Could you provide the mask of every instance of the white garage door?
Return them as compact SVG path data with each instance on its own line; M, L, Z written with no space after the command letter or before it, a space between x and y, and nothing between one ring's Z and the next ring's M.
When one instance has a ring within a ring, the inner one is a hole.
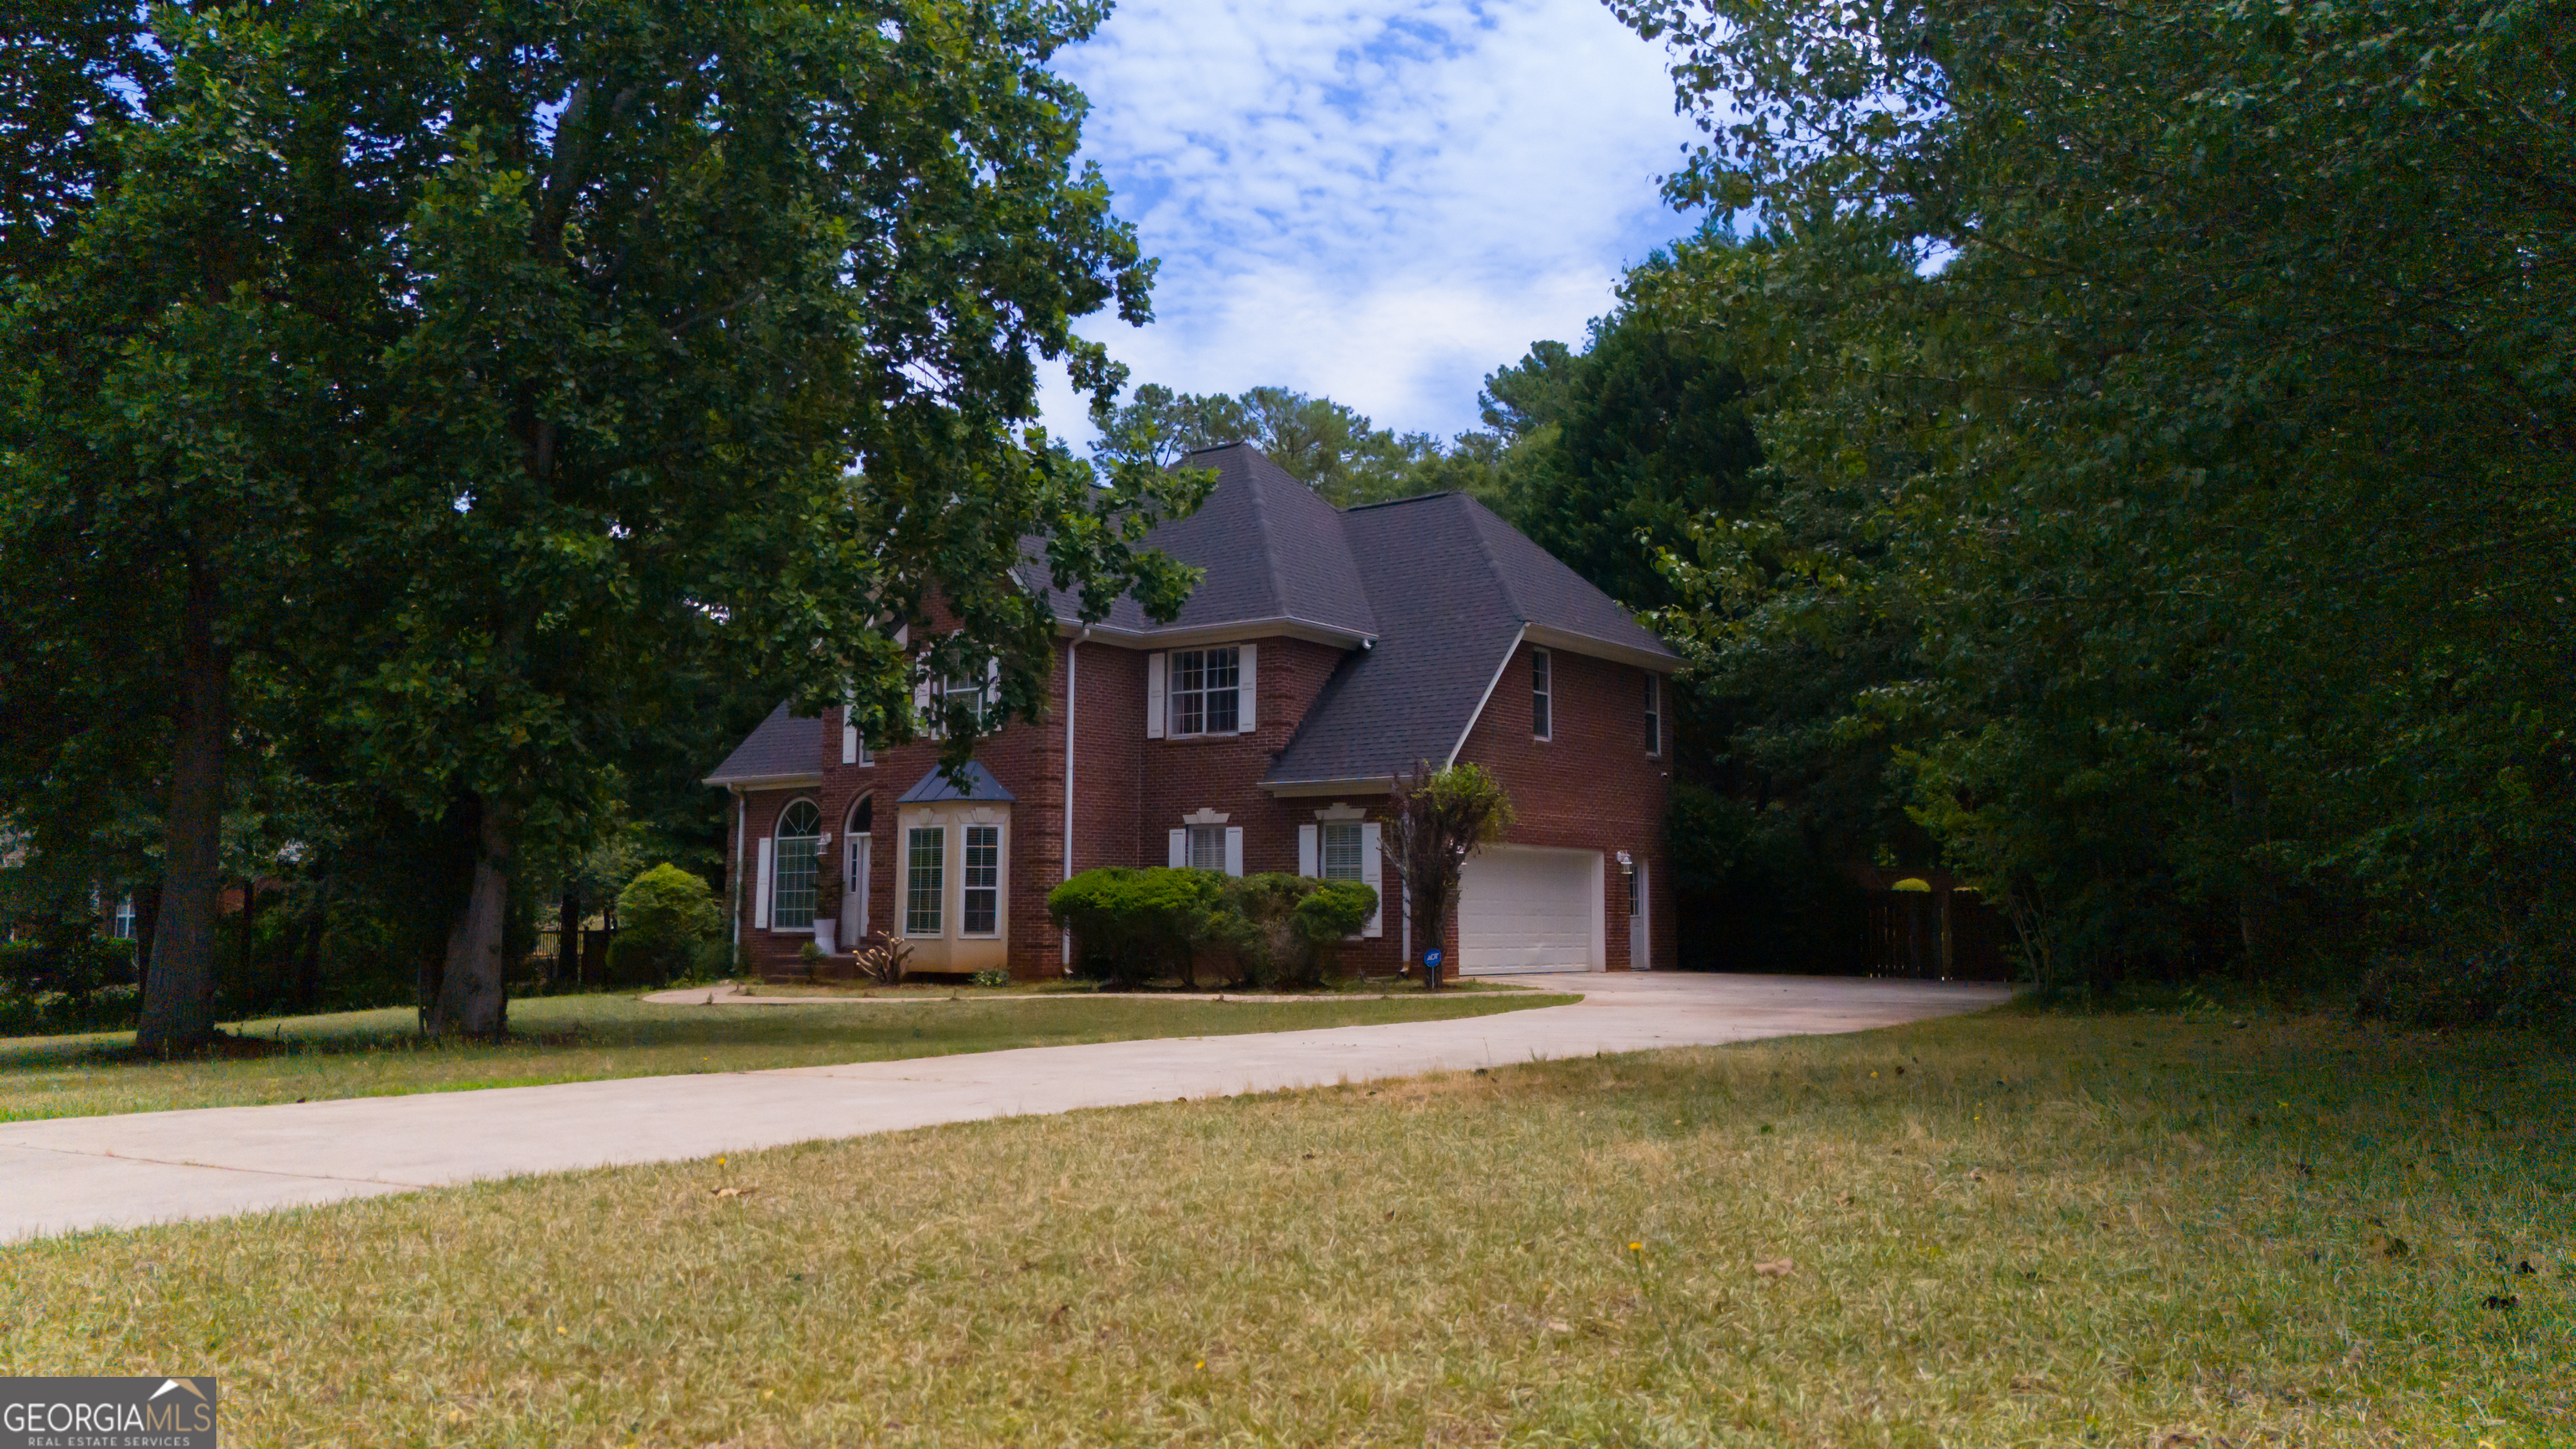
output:
M1469 974L1599 969L1601 952L1600 889L1601 856L1596 852L1497 846L1466 860L1462 873L1460 911L1460 971Z

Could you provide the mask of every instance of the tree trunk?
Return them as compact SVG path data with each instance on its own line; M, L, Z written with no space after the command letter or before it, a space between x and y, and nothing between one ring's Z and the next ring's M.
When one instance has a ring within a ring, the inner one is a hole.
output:
M297 966L297 998L300 1010L308 1014L318 1010L320 986L320 952L326 924L328 877L315 880Z
M161 882L157 879L138 888L134 895L135 921L135 952L136 980L138 984L148 976L156 936L160 911Z
M478 847L467 897L451 931L436 995L430 1002L426 1028L431 1036L492 1039L506 1032L504 937L513 812L497 801L477 799Z
M149 970L145 977L136 1045L146 1053L185 1050L213 1040L213 966L216 943L224 756L228 726L229 655L213 638L218 595L211 572L201 560L190 559L183 617L177 736L170 792L164 814L164 876Z
M559 935L555 985L557 990L570 989L578 985L581 973L581 931L583 918L581 893L577 887L568 884L561 894L559 913Z
M246 990L255 982L255 935L257 878L247 874L243 879L243 896L240 931L240 979ZM260 992L263 997L267 994L264 989Z

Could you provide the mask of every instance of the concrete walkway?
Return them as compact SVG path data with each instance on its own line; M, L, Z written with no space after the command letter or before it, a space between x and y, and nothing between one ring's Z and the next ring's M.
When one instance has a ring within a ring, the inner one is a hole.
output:
M2009 998L2008 987L1923 982L1743 976L1614 974L1571 978L1583 1001L1472 1018L1280 1033L1127 1041L833 1066L52 1120L0 1126L0 1242L79 1229L213 1217L521 1174L671 1160L969 1120L1302 1087L1554 1058L1865 1029L1992 1006Z

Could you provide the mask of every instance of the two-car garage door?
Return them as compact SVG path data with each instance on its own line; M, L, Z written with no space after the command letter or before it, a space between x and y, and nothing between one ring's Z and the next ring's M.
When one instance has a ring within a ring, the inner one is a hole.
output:
M1599 852L1521 847L1491 847L1466 860L1461 877L1459 970L1465 974L1599 970L1604 968L1603 858Z

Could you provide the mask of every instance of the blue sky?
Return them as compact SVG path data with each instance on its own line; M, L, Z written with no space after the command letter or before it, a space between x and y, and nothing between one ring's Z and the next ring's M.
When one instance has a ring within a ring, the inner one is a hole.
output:
M1544 337L1578 342L1586 320L1607 311L1620 269L1695 225L1663 205L1655 188L1695 131L1675 113L1662 50L1620 27L1596 0L1122 0L1098 36L1056 60L1092 99L1084 154L1101 165L1148 253L1162 258L1152 325L1142 330L1094 317L1081 328L1133 368L1134 380L1205 393L1272 383L1336 397L1386 427L1449 434L1475 426L1479 380ZM1080 443L1091 435L1075 396L1058 378L1045 397L1048 426Z

